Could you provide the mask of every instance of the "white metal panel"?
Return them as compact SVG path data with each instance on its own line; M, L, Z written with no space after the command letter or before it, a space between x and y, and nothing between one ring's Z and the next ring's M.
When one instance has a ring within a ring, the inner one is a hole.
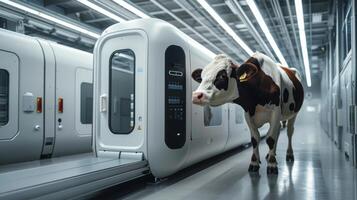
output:
M29 102L24 102L24 96L30 94L33 96L34 104L36 98L43 98L44 93L44 89L43 85L44 81L44 60L42 51L40 45L35 39L9 31L1 30L0 35L1 40L0 45L1 52L5 57L1 58L1 63L6 62L8 58L14 62L11 66L12 69L10 71L14 70L15 83L12 83L18 88L10 88L10 92L14 95L11 103L17 107L10 111L17 119L12 126L14 126L13 130L10 131L12 136L11 140L0 140L0 164L8 163L31 160L39 159L41 154L43 141L43 118L44 120L43 112L30 111L26 109L26 113L22 109L22 105ZM6 134L10 133L1 130L0 135ZM29 100L25 97L25 101ZM35 104L32 108L36 108Z
M337 110L337 125L341 127L342 131L342 142L341 146L340 146L345 153L347 155L351 157L351 159L353 155L352 150L353 144L351 132L352 127L351 126L351 106L353 105L352 92L353 94L352 87L352 71L351 58L348 58L345 62L344 70L342 71L340 79L340 83L341 87L340 86L341 102L341 108Z
M56 110L55 143L53 152L53 156L58 156L67 155L75 153L89 152L91 149L91 136L89 133L84 135L77 131L75 123L80 120L76 114L76 100L77 93L76 76L78 75L76 72L78 68L82 68L90 70L92 69L92 54L54 43L50 43L55 55L56 61L56 100L55 98L56 106ZM59 99L63 98L63 112L59 112ZM88 76L88 72L85 72L84 76Z
M198 105L194 105L191 103L192 112L191 110L192 120L191 118L192 127L191 144L189 154L189 159L186 163L186 165L195 161L201 160L219 153L223 151L228 137L228 104L216 107L206 108ZM190 59L191 71L190 75L194 70L198 68L202 68L208 64L213 59L211 55L207 55L200 49L195 46L190 46ZM192 96L192 92L197 88L199 84L190 77L191 86L190 97ZM209 125L205 125L204 121L210 121L219 118L219 114L221 117L221 122L219 123L215 122ZM192 102L191 97L189 102Z
M190 64L189 55L190 55L189 46L184 38L182 33L175 27L161 20L152 19L138 22L138 25L145 28L149 38L148 63L148 146L148 157L150 166L153 174L158 177L163 177L171 174L184 167L185 160L187 159L190 146L191 118L191 81L189 68ZM169 148L165 141L165 58L165 53L167 48L172 45L179 46L183 50L185 55L186 75L186 136L185 144L181 148L173 149Z

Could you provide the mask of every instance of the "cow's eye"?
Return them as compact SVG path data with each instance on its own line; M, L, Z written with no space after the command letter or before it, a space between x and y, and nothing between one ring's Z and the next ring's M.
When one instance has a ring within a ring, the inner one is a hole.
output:
M221 89L227 90L228 88L228 81L227 77L225 78L219 78L214 81L214 83L215 87L219 90L223 90Z
M222 89L227 90L228 86L228 80L227 73L224 69L218 72L215 81L214 79L214 84L217 89L222 90Z

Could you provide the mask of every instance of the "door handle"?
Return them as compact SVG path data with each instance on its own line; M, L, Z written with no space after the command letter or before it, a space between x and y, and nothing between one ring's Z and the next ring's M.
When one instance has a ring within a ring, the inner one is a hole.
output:
M35 125L34 128L35 131L39 131L41 127L39 126L41 125Z
M107 110L108 103L107 102L107 96L106 94L102 94L100 97L100 112L106 112Z

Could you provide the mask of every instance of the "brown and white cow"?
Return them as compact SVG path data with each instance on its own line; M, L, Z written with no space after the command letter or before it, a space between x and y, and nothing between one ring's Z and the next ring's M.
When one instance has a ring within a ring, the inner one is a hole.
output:
M262 53L257 52L240 66L234 64L230 58L223 54L217 55L214 60L202 69L197 69L192 72L192 78L201 84L192 94L192 100L194 104L216 106L229 102L239 104L245 111L245 118L251 133L251 141L253 148L253 152L249 169L250 172L255 172L259 170L260 158L258 145L260 141L260 136L258 130L264 123L269 123L270 127L268 132L266 141L269 147L269 152L266 157L268 163L267 174L277 174L278 172L276 157L276 145L279 135L281 121L287 121L287 132L289 141L286 158L287 161L294 161L292 145L291 141L294 130L294 124L297 114L303 104L304 93L299 74L295 69L281 66Z

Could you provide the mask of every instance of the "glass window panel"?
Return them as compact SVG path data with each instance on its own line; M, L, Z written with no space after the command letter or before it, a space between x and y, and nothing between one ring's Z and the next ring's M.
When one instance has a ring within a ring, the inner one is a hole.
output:
M243 109L237 106L235 108L235 118L236 124L242 124L244 121L244 114Z
M204 125L207 126L217 126L222 124L222 108L221 106L217 107L204 106Z
M7 124L9 120L9 74L6 70L0 69L0 126L3 126Z
M135 55L133 51L129 50L120 50L113 53L111 57L110 64L110 77L109 92L110 90L109 99L110 99L109 106L109 127L113 134L129 134L133 130L135 122L135 80Z
M94 84L82 82L84 83L81 83L81 103L80 107L81 109L80 114L81 112L80 120L82 124L92 124L93 108L93 85Z

